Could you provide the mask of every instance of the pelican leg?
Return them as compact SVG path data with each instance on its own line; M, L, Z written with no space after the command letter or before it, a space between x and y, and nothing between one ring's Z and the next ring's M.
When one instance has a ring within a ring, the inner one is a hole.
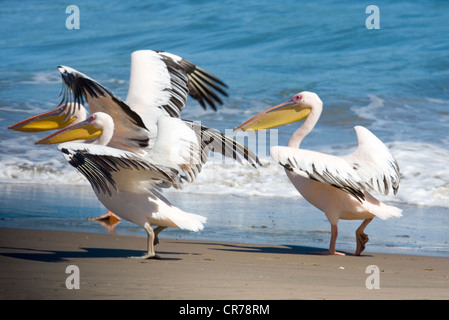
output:
M312 254L321 255L346 255L343 253L337 252L335 248L336 246L336 241L338 234L338 228L336 224L335 225L331 224L331 238L330 242L329 251L311 252L308 253Z
M329 250L329 255L346 255L343 253L337 252L335 248L336 246L336 241L338 234L338 228L336 224L335 225L331 224L331 238Z
M162 231L168 227L164 227L160 226L154 229L154 245L157 245L159 242L158 234Z
M112 223L121 221L121 218L120 218L111 211L109 210L104 214L98 217L88 218L88 221L107 221Z
M363 232L366 227L373 219L374 218L369 218L364 220L360 226L356 231L356 238L357 246L356 250L355 255L358 256L362 253L365 248L365 244L369 241L368 235Z
M121 219L111 211L108 211L108 212L102 215L102 216L90 218L86 219L89 221L95 221L99 223L107 229L110 233L114 233L114 230L117 224L120 223Z
M149 223L145 223L144 228L146 231L148 236L147 239L147 252L145 255L138 257L133 257L131 258L144 259L160 259L160 257L159 256L155 254L154 247L154 241L155 237L153 228L151 227Z

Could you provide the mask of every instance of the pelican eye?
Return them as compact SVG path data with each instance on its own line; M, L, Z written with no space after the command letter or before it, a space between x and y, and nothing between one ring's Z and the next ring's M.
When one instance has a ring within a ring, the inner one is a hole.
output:
M300 94L295 95L292 99L293 101L294 99L294 101L299 103L302 99L302 95Z

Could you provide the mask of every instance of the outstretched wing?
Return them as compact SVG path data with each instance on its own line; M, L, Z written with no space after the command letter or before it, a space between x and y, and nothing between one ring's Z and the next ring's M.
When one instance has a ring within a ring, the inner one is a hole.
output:
M188 79L187 86L189 95L200 103L200 104L205 110L208 104L213 110L217 110L216 104L222 105L223 103L219 95L228 96L226 91L227 85L222 81L210 73L191 62L176 55L162 51L156 51L161 56L169 71L174 73L181 72L185 74Z
M128 94L125 102L115 95L104 86L80 72L72 68L64 66L58 66L64 83L62 103L74 102L67 117L72 116L75 110L82 102L87 101L91 113L98 112L105 112L113 118L115 126L114 134L108 146L136 152L141 148L145 148L151 146L156 133L152 132L155 120L160 114L156 112L154 108L162 110L172 117L179 118L189 94L201 104L205 109L207 105L216 110L216 104L223 104L219 94L226 96L226 84L211 74L192 63L178 56L163 51L141 50L132 53L130 79Z
M387 194L392 190L396 194L398 190L400 182L400 171L398 163L385 145L372 133L367 129L360 126L354 127L358 142L358 147L355 152L345 157L344 157L348 162L353 163L354 168L357 172L369 185L371 189L382 194Z
M72 101L71 108L79 108L80 103L87 101L91 113L102 112L109 114L113 118L114 124L114 133L112 139L108 145L116 148L137 152L141 149L149 146L149 133L142 119L136 112L131 109L129 105L116 96L101 84L82 73L72 68L64 66L57 66L60 72L65 86L63 89L63 100L60 104ZM67 113L71 115L73 111Z
M216 130L210 129L195 122L169 117L161 117L158 122L158 135L154 145L147 155L152 163L159 163L177 170L183 179L192 183L201 170L203 165L208 159L210 152L217 152L241 162L245 160L254 167L260 166L260 162L256 155L244 146Z
M236 160L240 163L243 163L243 160L247 161L252 167L256 168L262 165L257 156L253 152L243 145L231 138L214 129L209 128L192 121L186 120L182 120L187 124L195 131L198 141L200 141L203 147L202 161L206 162L210 152L214 152L219 153L226 157Z
M178 173L175 169L153 164L149 161L135 155L134 153L99 145L79 143L62 143L58 147L68 162L87 178L93 188L97 193L112 194L112 188L116 191L121 190L135 190L143 186L147 188L154 187L172 187L179 188L181 184Z
M173 117L179 118L182 111L185 106L188 95L189 95L198 101L205 110L208 104L212 109L216 110L216 105L223 103L219 95L227 96L225 89L227 85L214 76L190 62L176 55L163 51L143 50L139 50L131 53L131 62L130 81L129 88L126 100L137 113L142 114L151 111L151 108L159 108L167 112L167 114Z

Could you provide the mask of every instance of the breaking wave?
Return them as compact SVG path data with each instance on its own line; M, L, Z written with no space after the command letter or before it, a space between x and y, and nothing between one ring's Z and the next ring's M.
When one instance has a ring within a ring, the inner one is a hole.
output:
M384 201L417 205L449 207L449 172L447 168L447 159L449 159L449 151L432 144L400 141L387 144L399 164L401 171L401 183L398 194L385 196L379 195L378 198ZM246 163L242 164L221 157L214 157L204 165L201 172L195 181L190 184L185 184L183 189L179 190L170 189L170 192L229 194L241 196L256 196L301 197L288 180L283 169L266 156L261 159L263 165L258 170ZM7 183L55 184L66 185L79 185L88 184L87 180L65 161L60 153L56 151L50 160L32 161L17 157L9 156L0 161L0 182Z

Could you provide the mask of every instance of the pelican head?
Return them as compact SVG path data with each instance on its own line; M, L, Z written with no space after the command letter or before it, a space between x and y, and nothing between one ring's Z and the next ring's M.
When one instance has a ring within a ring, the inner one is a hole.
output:
M37 144L53 144L77 140L84 140L87 142L96 142L100 144L98 141L100 139L109 141L112 136L113 130L113 119L107 114L102 112L98 112L93 114L87 119L79 123L70 126L56 132L34 143ZM105 130L109 133L105 135L103 134Z
M24 132L36 132L60 129L67 127L69 125L77 123L86 119L87 116L87 112L84 106L76 104L72 102L68 102L67 104L63 104L57 107L56 109L33 116L8 127L8 129ZM74 110L73 114L71 114L72 110Z
M254 131L273 128L291 123L300 121L308 117L313 109L322 109L322 102L318 95L312 92L304 91L294 95L291 99L276 106L270 108L260 113L246 121L234 129L234 131L240 130L245 131Z

